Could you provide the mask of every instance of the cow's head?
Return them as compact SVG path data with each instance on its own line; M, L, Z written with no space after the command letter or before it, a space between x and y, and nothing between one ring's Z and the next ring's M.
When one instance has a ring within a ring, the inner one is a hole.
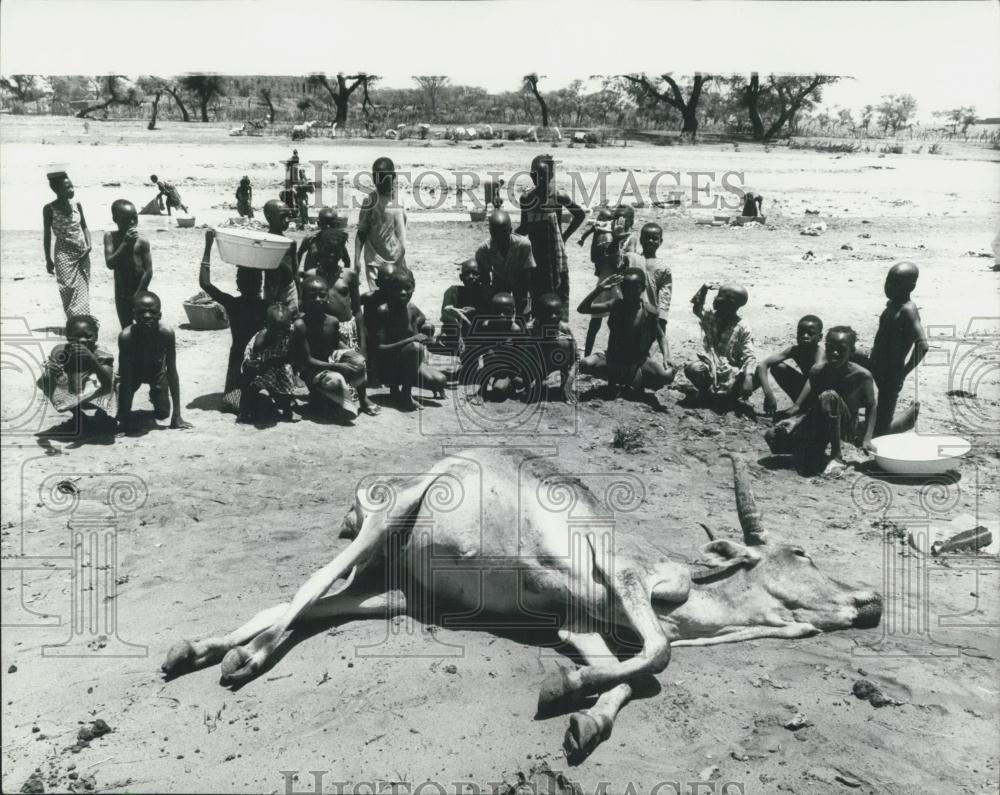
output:
M703 570L694 576L695 585L710 588L714 585L726 592L732 606L742 614L740 624L750 624L780 622L809 624L820 630L827 631L850 628L871 628L878 625L882 612L881 594L871 590L857 590L832 578L819 569L802 546L778 543L767 536L753 495L745 462L733 456L737 510L744 537L744 544L728 540L712 540L701 549Z

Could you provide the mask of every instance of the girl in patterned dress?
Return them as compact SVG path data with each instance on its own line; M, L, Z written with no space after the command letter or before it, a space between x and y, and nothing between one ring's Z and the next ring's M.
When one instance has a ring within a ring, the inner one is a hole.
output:
M72 201L75 195L74 186L65 171L48 173L49 185L58 198L43 207L44 243L47 272L55 275L66 316L90 315L89 296L91 240L81 205ZM52 242L53 233L55 237L54 252Z
M265 328L256 334L246 347L243 363L243 384L238 422L250 422L255 418L260 402L261 392L266 392L280 411L283 419L293 422L292 401L296 386L296 381L291 364L291 326L292 316L290 311L284 304L274 304L267 309Z

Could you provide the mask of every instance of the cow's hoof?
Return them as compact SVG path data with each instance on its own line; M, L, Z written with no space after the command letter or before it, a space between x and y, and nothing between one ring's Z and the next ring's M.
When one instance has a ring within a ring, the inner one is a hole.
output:
M580 704L581 700L580 688L573 683L570 672L565 669L561 669L558 673L550 674L543 682L539 693L536 717L541 718L560 714L574 708Z
M244 683L256 675L258 666L254 661L252 656L245 648L237 646L230 650L226 655L221 664L221 673L220 684L227 686L236 686Z
M605 726L588 712L577 712L570 716L570 721L564 739L563 745L567 760L570 765L578 765L588 757L610 734L610 725Z
M196 654L194 647L189 641L185 640L174 644L168 652L167 657L161 666L161 671L166 677L171 677L186 673L194 669Z

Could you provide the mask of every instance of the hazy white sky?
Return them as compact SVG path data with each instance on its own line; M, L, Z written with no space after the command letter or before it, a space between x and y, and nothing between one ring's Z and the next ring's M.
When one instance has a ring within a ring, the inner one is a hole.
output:
M527 0L499 2L403 2L232 0L5 0L0 6L0 73L174 73L199 70L232 73L296 74L363 70L383 75L385 85L412 86L412 74L447 74L455 81L496 90L515 89L526 71L547 75L543 87L556 88L588 75L637 71L678 73L819 72L851 75L857 78L827 89L823 104L859 107L889 93L911 93L918 99L920 115L960 105L975 105L982 116L1000 116L1000 5L994 0L935 2L709 2L609 0L597 3Z

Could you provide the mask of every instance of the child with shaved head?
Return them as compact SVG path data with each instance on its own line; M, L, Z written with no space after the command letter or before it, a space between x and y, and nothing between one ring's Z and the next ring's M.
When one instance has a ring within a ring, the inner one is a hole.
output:
M389 157L380 157L373 163L372 174L375 190L365 199L359 213L355 244L355 263L363 293L375 292L375 282L379 266L386 263L405 268L407 243L406 232L407 217L396 188L397 180L395 165Z
M692 299L693 312L699 319L702 332L704 352L698 354L697 360L687 364L684 369L685 375L703 398L718 396L730 399L743 400L753 393L756 362L752 332L738 312L748 301L748 292L743 286L735 283L728 283L719 287L711 310L703 308L710 285L703 285Z
M106 232L104 236L104 248L106 265L114 273L114 285L115 305L120 323L123 329L132 322L133 302L138 293L147 290L152 278L152 262L149 242L138 234L138 213L136 207L128 200L120 199L113 202L111 207L112 219L117 227L116 231Z
M412 388L417 387L431 391L436 397L443 397L447 381L445 375L426 363L426 344L433 335L433 326L427 323L424 314L410 301L415 285L413 274L408 270L396 268L388 278L385 286L387 302L376 309L374 317L374 341L378 355L380 380L389 387L391 396L398 401L403 409L409 411L419 408L412 398Z
M160 420L171 417L170 429L187 429L193 427L181 417L179 379L176 363L176 344L173 330L160 322L162 315L160 298L155 294L145 290L137 295L133 304L133 322L121 332L118 339L120 380L118 408L118 419L121 430L127 433L136 430L132 407L135 392L143 385L150 385L149 397L154 409L154 418Z
M674 377L674 370L667 360L662 347L662 331L659 325L657 311L646 299L646 279L644 271L638 268L627 268L624 273L610 276L598 283L578 307L578 312L585 314L608 313L609 338L607 352L586 357L580 363L579 372L606 379L612 397L617 397L622 389L630 391L637 398L655 402L655 395L651 400L645 390L655 391L671 383ZM649 353L654 342L661 342L661 357L659 361ZM599 300L603 293L612 297ZM617 295L610 293L615 288L620 289Z
M113 356L97 346L99 323L90 315L74 315L66 322L65 333L67 342L56 346L50 353L38 385L57 411L71 413L70 422L75 430L81 430L87 418L82 409L89 407L96 409L94 420L110 421L109 415L114 412L115 392L113 378Z
M258 417L262 401L262 393L266 393L286 421L293 421L292 402L295 389L295 380L291 365L292 316L290 311L282 304L274 304L267 309L264 329L257 333L246 346L242 368L242 388L238 422L251 422Z
M293 324L292 352L300 374L313 396L325 398L355 418L360 411L371 414L370 407L360 401L357 388L365 384L367 375L365 359L359 352L343 345L338 319L328 313L328 296L330 285L324 278L315 275L306 278L302 285L302 314Z
M289 247L277 268L265 271L264 280L264 297L268 303L280 302L286 305L294 314L298 312L298 264L296 244L294 240L289 239ZM264 205L263 210L270 234L283 236L289 225L291 211L279 200L269 200Z
M338 268L351 269L350 255L347 250L348 233L340 227L340 217L336 208L324 207L319 210L317 218L317 232L304 238L299 245L298 258L301 270L307 273L312 270L328 270L332 265ZM330 279L329 273L320 272L324 277ZM321 266L321 260L325 263Z
M559 372L562 400L574 406L577 402L575 383L579 356L574 336L568 323L562 320L563 308L561 299L554 292L539 296L533 309L533 316L527 328L527 334L531 344L525 348L538 359L537 364L530 372L541 377L543 382L552 372ZM534 383L530 374L525 385L529 392L540 391L541 384Z
M915 263L904 262L894 265L888 272L884 286L885 296L889 299L881 315L870 355L866 358L858 357L858 361L868 368L874 377L878 393L878 413L875 426L875 436L899 433L911 429L916 423L920 406L917 401L898 418L894 417L899 396L906 378L918 365L929 349L926 334L922 326L918 309L910 297L920 275Z
M491 296L489 287L483 282L481 267L476 259L469 259L461 264L459 278L460 284L449 286L443 296L441 313L442 331L438 339L441 344L450 349L461 353L464 347L464 341L472 330L476 318L488 314L491 306Z
M822 320L814 315L805 315L799 321L797 327L796 342L777 353L768 356L757 365L755 380L764 390L764 413L770 415L775 413L777 405L770 382L770 375L792 400L796 401L801 393L811 369L824 361L824 350L821 344L823 329Z
M856 345L856 334L849 326L835 326L827 332L825 343L825 361L810 368L807 381L794 405L778 423L764 435L772 453L792 454L801 474L811 475L824 470L826 448L830 446L833 466L826 469L832 471L843 467L841 442L848 441L872 452L872 437L875 429L876 411L875 383L869 371L851 361ZM858 414L863 408L867 419L863 428L858 425Z

